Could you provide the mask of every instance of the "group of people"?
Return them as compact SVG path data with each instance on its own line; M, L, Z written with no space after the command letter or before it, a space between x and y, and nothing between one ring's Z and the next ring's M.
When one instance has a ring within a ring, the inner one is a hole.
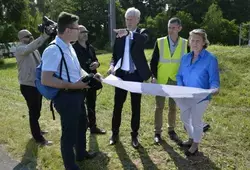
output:
M21 92L25 99L29 110L29 118L31 133L36 142L42 145L51 145L52 141L45 140L44 135L47 131L41 130L38 121L40 116L42 97L36 88L34 83L35 79L35 69L42 61L42 76L41 80L44 85L60 89L60 91L53 101L54 106L60 116L62 130L61 141L61 152L65 168L68 170L80 170L76 162L93 158L98 154L86 151L86 131L88 126L92 134L105 134L106 130L99 128L96 124L96 115L95 111L96 95L96 91L88 86L88 84L82 81L86 72L95 74L95 78L100 80L96 69L100 66L93 47L88 41L88 30L82 25L78 24L79 17L69 13L63 12L58 16L57 27L57 35L48 47L43 51L42 58L37 50L49 37L46 32L38 38L34 40L32 34L27 30L23 30L19 31L18 36L21 44L17 47L16 56L18 68L18 77ZM218 93L220 84L219 76L218 63L216 57L205 49L209 44L206 32L201 29L196 29L190 32L189 40L180 37L178 33L182 30L181 20L177 18L171 18L168 23L168 35L157 39L149 68L144 52L144 45L148 38L148 34L147 30L138 28L140 17L140 11L134 7L127 9L125 16L126 28L114 30L117 36L114 45L112 58L108 72L126 81L142 82L151 79L152 83L176 85L181 86L194 87L206 89L214 89L214 94ZM203 131L207 129L209 125L203 123L202 118L211 97L209 96L186 110L181 110L181 119L190 139L182 143L174 129L176 120L176 105L173 99L169 98L168 129L168 133L171 140L178 141L180 145L189 147L185 154L188 156L197 154L198 146L201 141ZM114 104L112 122L112 135L110 138L110 145L114 145L119 139L119 130L121 123L121 117L123 105L126 99L127 91L119 88L115 88ZM131 145L135 148L139 147L138 133L140 125L141 99L141 94L131 92L131 108L132 112L131 125ZM155 130L154 143L160 143L162 139L161 137L165 97L156 96L155 123ZM67 64L62 64L62 55L63 55ZM61 80L58 77L61 71ZM85 102L87 106L87 112L86 114Z

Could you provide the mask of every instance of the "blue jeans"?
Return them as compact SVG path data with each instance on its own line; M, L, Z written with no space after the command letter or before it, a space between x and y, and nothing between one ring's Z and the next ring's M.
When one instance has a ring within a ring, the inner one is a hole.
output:
M61 91L58 95L54 100L54 106L57 111L60 115L62 132L61 139L61 152L64 164L66 170L79 170L79 167L76 165L75 160L81 160L85 156L86 152L86 137L87 123L85 107L82 102L84 98L83 92L79 91L73 92L69 92ZM73 152L75 147L75 153Z

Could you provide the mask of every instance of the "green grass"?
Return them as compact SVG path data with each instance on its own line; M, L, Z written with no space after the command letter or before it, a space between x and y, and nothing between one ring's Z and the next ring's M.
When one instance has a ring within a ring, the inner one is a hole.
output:
M101 152L97 158L80 163L81 167L88 170L111 169L109 170L126 169L184 169L196 170L211 169L237 169L241 170L250 169L250 111L249 107L250 103L250 48L219 46L212 46L208 49L218 57L221 73L221 90L219 95L212 100L205 115L205 121L209 123L212 127L210 131L206 133L200 146L200 157L187 159L184 155L183 150L168 138L167 133L167 104L164 113L164 119L163 144L158 146L153 144L154 114L155 101L153 96L143 95L142 102L142 107L140 133L139 139L142 146L139 150L134 150L130 144L131 140L130 135L130 123L131 115L129 94L123 109L120 142L115 146L108 146L110 134L113 105L114 89L112 86L105 85L97 101L97 122L99 126L108 130L108 134L100 136L93 136L87 133L87 143L88 149ZM0 87L1 91L0 96L0 120L1 124L0 133L0 142L6 149L10 153L13 158L19 160L31 169L52 170L62 170L63 166L60 151L60 128L59 115L57 114L54 122L49 108L49 101L43 100L42 114L40 119L41 127L50 131L46 138L54 141L54 145L49 147L38 147L31 138L28 121L28 116L26 104L19 90L19 85L17 79L17 69L15 59L6 59L5 64L0 66ZM111 54L99 55L101 65L100 72L105 76L110 60ZM177 126L176 130L182 139L186 139L187 136L179 119L179 114L178 112ZM150 59L153 50L146 50L147 57Z

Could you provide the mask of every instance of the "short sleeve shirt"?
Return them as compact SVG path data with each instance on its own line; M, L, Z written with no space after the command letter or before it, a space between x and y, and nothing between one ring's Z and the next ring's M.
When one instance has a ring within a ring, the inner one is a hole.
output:
M56 36L55 40L51 43L55 43L60 46L64 54L65 59L67 66L70 78L70 81L73 83L77 82L82 76L81 71L81 67L80 65L75 51L71 44L66 44L60 37ZM56 75L59 76L60 70L60 64L62 56L62 55L59 49L56 45L50 45L50 46L46 48L42 55L42 71L50 71L55 72ZM66 81L68 81L66 69L64 64L63 63L62 70L62 79Z

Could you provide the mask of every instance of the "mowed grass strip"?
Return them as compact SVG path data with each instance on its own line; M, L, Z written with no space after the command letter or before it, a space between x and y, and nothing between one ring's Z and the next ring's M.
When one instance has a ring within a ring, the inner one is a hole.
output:
M105 84L97 100L97 125L104 128L109 131L106 135L92 136L87 131L87 145L88 149L101 152L97 158L80 163L82 169L92 170L107 169L113 170L122 169L188 169L192 170L215 169L250 169L250 104L250 48L233 47L213 45L208 49L217 56L219 61L221 76L221 90L219 95L213 98L206 113L204 118L206 122L210 124L212 128L204 136L200 148L200 157L187 159L183 153L183 150L168 138L167 131L167 102L164 110L163 141L162 145L154 145L153 139L154 133L154 115L155 101L154 96L143 95L141 107L141 124L139 134L139 138L141 146L137 151L131 147L130 126L131 114L130 103L130 96L129 94L123 108L122 119L122 123L120 131L120 142L115 146L109 146L109 138L111 134L111 123L113 106L114 88ZM51 113L49 109L49 101L43 100L43 106L40 121L42 129L50 130L46 138L54 141L54 145L49 147L38 147L31 138L28 120L28 112L25 101L21 95L17 78L17 69L15 59L6 59L5 64L0 66L0 120L1 124L0 133L0 142L13 158L22 162L22 164L32 169L47 170L59 170L63 169L63 165L60 150L60 117L56 113L56 120L53 122ZM105 76L109 65L111 54L98 55L101 65L99 72ZM176 131L182 139L186 139L187 135L183 129L183 125L180 120L178 112ZM146 50L147 59L150 60L152 54L152 50Z

